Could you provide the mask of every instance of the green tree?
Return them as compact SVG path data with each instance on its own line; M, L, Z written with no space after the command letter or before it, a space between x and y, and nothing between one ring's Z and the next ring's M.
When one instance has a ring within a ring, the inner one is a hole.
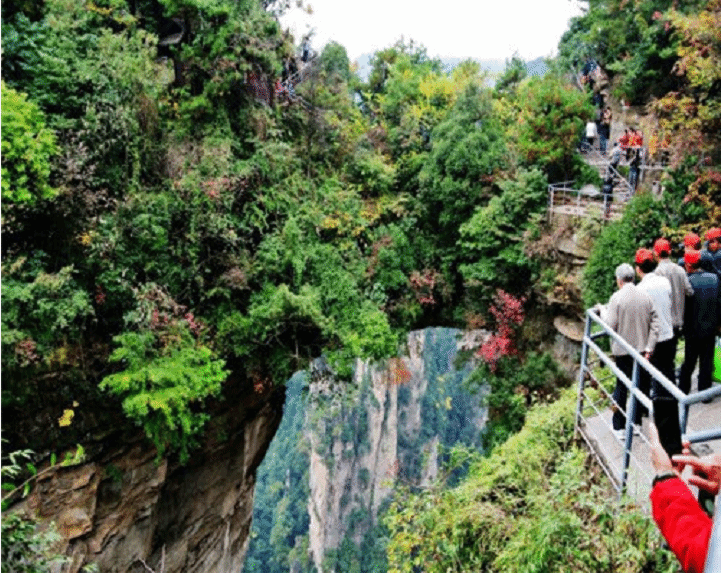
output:
M524 233L534 230L534 222L545 208L547 193L547 181L541 170L535 169L531 171L520 170L514 179L503 180L498 183L501 191L484 206L476 208L472 217L459 227L460 236L458 244L463 262L459 268L467 289L479 288L486 295L496 288L502 288L513 292L530 284L535 266L524 252Z
M44 115L37 105L27 99L27 95L8 88L3 80L2 85L2 200L9 203L32 204L39 200L51 198L59 192L50 185L51 159L59 152L54 133L46 127Z
M516 103L518 111L515 129L511 127L514 134L515 145L526 165L541 167L550 182L565 181L575 179L580 169L581 160L576 152L578 141L586 121L593 118L593 109L585 95L563 80L550 74L540 78L532 78L518 88Z
M416 209L419 214L419 228L430 235L442 259L456 259L454 248L459 237L459 227L470 218L475 208L486 202L501 169L505 168L505 138L500 125L494 114L489 91L481 88L475 84L469 84L446 119L434 128L432 135L432 149L419 178L420 185L416 199Z

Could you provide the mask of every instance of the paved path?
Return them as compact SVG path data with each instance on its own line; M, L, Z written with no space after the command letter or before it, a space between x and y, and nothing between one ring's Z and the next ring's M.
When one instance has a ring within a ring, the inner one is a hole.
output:
M650 461L650 452L648 444L648 418L644 418L642 436L634 435L632 443L632 453L627 486L627 494L638 501L642 508L649 510L648 498L651 487L650 483L654 473ZM623 446L611 432L611 413L610 409L601 414L587 419L584 433L587 439L591 441L599 454L606 471L612 475L619 475L623 466ZM688 431L692 432L717 428L721 425L721 398L717 397L711 404L696 404L691 406L689 412ZM715 452L721 452L721 439L693 446L700 455Z

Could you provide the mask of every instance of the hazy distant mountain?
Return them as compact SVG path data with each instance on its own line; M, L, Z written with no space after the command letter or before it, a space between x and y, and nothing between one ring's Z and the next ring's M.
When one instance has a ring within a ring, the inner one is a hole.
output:
M486 59L470 58L480 64L482 69L486 70L490 74L489 84L493 85L495 82L495 77L505 69L507 59ZM358 67L357 72L359 76L363 81L367 81L372 68L371 69L370 61L373 54L364 54L354 61ZM529 76L543 76L549 70L543 58L538 58L526 63ZM459 64L469 58L449 57L440 57L445 71L449 72Z

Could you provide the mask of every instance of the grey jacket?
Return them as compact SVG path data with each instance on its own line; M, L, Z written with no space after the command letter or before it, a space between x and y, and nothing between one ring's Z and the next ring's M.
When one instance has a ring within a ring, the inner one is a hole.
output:
M671 284L672 290L671 301L672 299L672 318L674 327L678 328L683 327L685 303L685 297L689 297L693 295L693 289L686 273L684 269L667 259L663 259L659 263L655 271L655 273L668 279Z
M612 295L608 305L601 308L601 319L605 322L631 346L640 353L647 352L652 353L658 340L659 332L659 320L654 308L651 297L632 283L627 283ZM611 346L611 353L615 356L628 355L627 351L613 340Z

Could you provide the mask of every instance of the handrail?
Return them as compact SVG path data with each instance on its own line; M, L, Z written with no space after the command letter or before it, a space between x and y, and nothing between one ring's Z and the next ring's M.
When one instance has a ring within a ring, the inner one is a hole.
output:
M573 181L567 182L549 184L548 187L549 198L548 203L549 219L553 217L554 210L563 205L574 205L577 210L581 211L592 204L597 205L601 208L601 214L607 216L610 210L612 203L612 199L606 194L599 191L596 193L589 193L581 189L565 186L569 183L573 183ZM561 199L565 197L565 202Z
M627 195L622 198L627 199L633 195L634 191L630 183L617 169L612 166L610 161L593 148L584 142L581 147L586 150L586 154L594 154L594 159L599 160L605 165L607 171L611 171L614 175L618 177L625 186Z
M637 387L642 370L646 371L650 377L663 387L679 404L679 422L683 440L693 443L721 439L721 426L689 433L687 430L689 407L694 404L710 398L721 396L721 387L712 388L689 395L683 392L605 322L600 317L594 309L587 309L579 373L578 399L576 409L575 428L577 433L581 432L596 456L600 459L600 454L594 449L593 440L589 440L582 428L586 378L593 376L589 366L589 355L591 351L629 390L628 409L622 403L616 406L625 409L626 426L624 432L624 456L620 476L612 474L601 459L602 466L612 479L620 495L624 493L627 485L633 439L633 422L638 401L651 412L653 412L653 402ZM602 350L595 340L607 336L618 344L633 360L633 370L630 378L617 367L612 357ZM600 332L592 333L593 327L600 327Z

